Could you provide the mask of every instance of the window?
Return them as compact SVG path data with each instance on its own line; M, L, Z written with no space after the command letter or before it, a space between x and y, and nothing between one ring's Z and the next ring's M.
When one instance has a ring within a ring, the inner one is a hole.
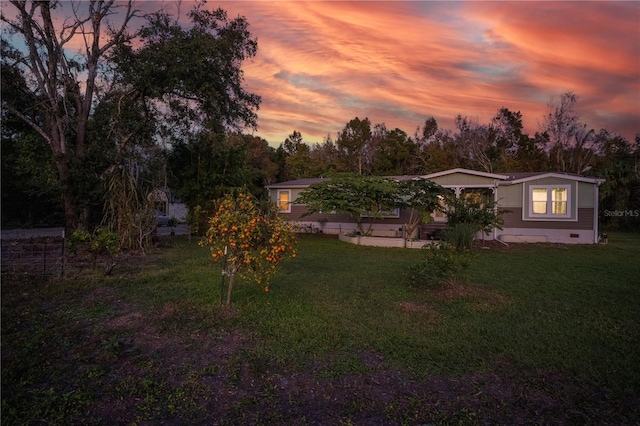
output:
M384 219L385 218L399 218L400 216L400 210L398 208L391 210L387 211L383 211L381 210L377 212L365 212L361 214L361 217L365 218L372 217Z
M291 211L290 194L291 196L290 190L279 190L277 195L278 199L277 200L278 209L281 213L282 212L290 213Z
M571 216L570 209L570 185L553 185L551 186L531 186L529 190L530 199L529 210L529 214L530 218L568 218Z
M440 208L441 209L431 212L431 216L434 220L434 222L446 222L447 218L446 219L446 214L442 211L446 210L446 205L444 197L439 195L439 197L438 195Z

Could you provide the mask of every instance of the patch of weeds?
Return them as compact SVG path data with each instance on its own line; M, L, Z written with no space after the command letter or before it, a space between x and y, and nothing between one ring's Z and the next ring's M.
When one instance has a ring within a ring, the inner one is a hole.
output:
M238 398L238 399L229 410L230 417L227 422L222 424L236 425L234 424L265 424L260 413L261 410L259 408L260 400L257 395L245 395Z
M84 374L84 378L88 379L89 380L96 380L101 378L105 376L106 372L104 367L100 365L92 365L85 369Z
M3 395L2 406L2 424L37 424L44 422L51 424L95 424L96 422L85 417L88 409L95 402L89 392L77 389L66 391L52 387L44 390L32 389L24 394L13 396L19 398L23 403L31 408L25 412L19 411L16 405L9 402Z
M209 405L211 397L211 389L205 386L197 380L188 380L169 392L166 398L166 409L169 416L180 418L182 422L192 423L199 423L206 420L209 415L207 407Z
M223 366L216 364L211 364L211 365L204 367L197 372L197 376L200 377L216 377L222 374L224 369Z
M122 399L127 397L135 399L136 403L135 407L136 415L139 419L144 421L162 418L167 414L166 403L166 396L169 392L169 388L166 381L150 376L141 377L131 376L126 376L116 385L115 390L116 394Z
M427 417L427 407L432 404L416 396L412 396L406 400L399 399L395 399L385 405L384 412L387 419L402 425L407 425L418 424L424 421Z
M465 407L454 413L447 421L448 424L461 426L466 425L479 425L480 423L478 419L478 415L476 412Z
M375 399L365 394L357 391L353 393L352 398L346 408L346 411L354 415L361 415L367 413L375 412L377 404Z
M370 371L370 367L364 364L360 357L353 354L342 354L329 357L326 367L317 372L316 376L320 378L336 378L352 374L361 374Z
M131 352L132 350L131 346L127 344L125 338L121 336L110 336L106 338L101 340L101 348L104 353L113 358L117 358L127 352Z

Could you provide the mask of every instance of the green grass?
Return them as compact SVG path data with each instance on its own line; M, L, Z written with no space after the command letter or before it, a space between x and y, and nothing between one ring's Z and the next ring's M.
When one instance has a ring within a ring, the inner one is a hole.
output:
M220 307L220 272L197 242L174 238L169 246L147 256L123 260L109 278L92 271L72 271L66 282L13 281L5 277L2 284L2 424L138 423L167 421L192 424L302 424L315 421L332 424L411 424L425 422L448 424L511 423L533 418L542 423L568 422L631 423L639 421L640 383L640 235L611 234L608 245L588 246L535 245L479 250L464 282L442 288L410 287L403 275L409 266L421 260L421 251L351 246L334 239L305 236L300 239L297 259L287 259L266 294L259 286L240 282L234 290L232 311Z

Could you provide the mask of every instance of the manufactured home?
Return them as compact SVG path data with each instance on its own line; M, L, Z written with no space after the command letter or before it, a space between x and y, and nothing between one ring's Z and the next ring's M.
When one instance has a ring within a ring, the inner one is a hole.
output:
M495 239L505 242L538 242L591 244L599 242L598 221L598 209L599 187L604 180L571 174L549 172L529 173L490 173L458 168L420 176L393 177L399 179L423 178L432 181L452 191L457 197L472 193L493 197L499 207L509 211L503 215L503 229L494 229L485 239ZM356 229L356 222L346 214L332 213L314 213L305 217L306 207L295 202L299 194L313 184L327 179L318 178L289 181L267 186L270 200L277 204L282 215L289 221L298 223L302 228L333 234L351 232ZM407 222L409 211L396 210L374 221L373 234L381 236L402 236L403 225ZM446 214L435 212L429 225L421 230L446 225ZM426 239L426 231L414 237Z

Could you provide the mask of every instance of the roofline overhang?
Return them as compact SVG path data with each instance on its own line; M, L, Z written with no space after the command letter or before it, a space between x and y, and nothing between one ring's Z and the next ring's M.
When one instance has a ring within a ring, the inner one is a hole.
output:
M546 178L555 178L571 180L579 182L591 183L598 185L602 184L606 180L598 178L593 178L581 176L568 175L560 173L548 172L550 173L543 173L512 180L504 182L499 182L499 185L505 185L518 184L524 182Z
M299 183L297 184L287 184L287 182L282 182L264 186L267 189L297 189L306 188L315 183L318 183L330 180L330 178L311 178L318 181L304 184ZM290 182L296 182L295 181L288 181Z
M501 180L505 180L509 178L509 175L490 173L484 172L467 169L461 168L454 168L456 169L451 169L426 175L420 176L425 179L430 179L448 175L456 173L460 173L488 178Z

